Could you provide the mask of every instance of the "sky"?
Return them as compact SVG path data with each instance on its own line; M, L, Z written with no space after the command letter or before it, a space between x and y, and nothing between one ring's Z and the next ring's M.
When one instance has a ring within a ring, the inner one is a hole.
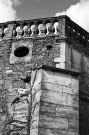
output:
M75 22L89 32L89 0L0 0L0 22L12 21L13 20L27 20L37 18L50 17L62 15L66 15L68 16Z

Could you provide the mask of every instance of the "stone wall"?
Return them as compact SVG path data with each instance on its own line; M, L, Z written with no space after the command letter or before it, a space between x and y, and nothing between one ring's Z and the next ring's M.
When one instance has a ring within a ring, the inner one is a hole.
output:
M81 73L79 80L80 84L79 82L79 88L80 92L79 93L80 100L79 111L80 109L79 113L80 117L79 117L80 133L82 135L88 135L89 133L88 126L84 126L85 125L87 125L84 123L88 123L86 124L89 125L88 112L89 102L88 98L89 100L89 56L88 51L87 49L87 53L83 51L85 50L81 47L80 48L80 44L77 42L71 41L73 42L67 42L65 49L66 51L65 50L66 55L65 60L66 58L65 68L69 70L76 71Z
M20 131L20 134L26 134L28 122L28 113L29 107L28 102L30 99L29 94L26 94L26 92L30 92L30 86L22 81L21 78L26 78L27 74L31 72L31 69L37 66L45 65L54 67L59 68L66 69L61 80L61 75L54 74L54 71L49 73L44 71L39 78L44 79L39 81L39 86L35 84L37 88L32 91L39 90L38 97L38 102L35 113L38 112L38 117L36 117L37 121L33 126L31 132L36 133L42 134L44 130L51 134L67 134L65 133L72 134L77 134L77 128L74 123L78 123L78 119L76 113L78 113L78 106L74 106L74 100L78 103L76 97L81 95L80 100L80 114L83 118L88 115L88 108L87 113L83 113L84 106L88 106L88 101L89 93L88 89L89 77L89 33L88 33L76 24L70 20L67 16L62 16L58 17L54 17L35 19L23 21L16 21L0 24L0 133L1 135L9 133L9 134L13 134ZM80 93L76 90L77 86L73 91L72 85L67 84L72 83L73 79L76 80L74 75L71 73L66 76L66 70L75 71L82 73L79 79L79 87ZM25 57L22 52L18 58L18 53L15 52L22 48L21 47L27 50ZM19 122L21 126L17 127L17 123L11 120L14 113L15 114L13 118L14 120L18 120L23 118L24 122L23 121ZM52 74L52 78L47 78L49 79L50 83L45 80L44 76L48 77L47 73L51 77L50 74ZM58 125L58 119L62 123L62 127ZM87 129L83 135L89 134L89 132ZM81 129L83 132L83 126L85 125L80 124ZM51 122L57 123L58 128ZM71 81L66 82L64 78L66 78ZM46 116L44 115L46 109L48 115ZM49 124L50 122L53 129L52 131ZM47 110L49 105L51 111ZM60 97L62 96L63 98L58 98L57 93ZM63 124L66 126L62 130ZM85 122L89 123L87 118ZM56 79L51 82L54 77ZM52 117L50 119L49 113ZM16 127L14 129L13 123ZM45 121L47 117L48 121ZM20 113L23 111L25 113ZM23 129L21 132L21 127ZM39 96L40 93L41 99ZM43 124L47 123L47 125Z
M35 103L38 103L35 111L36 115L34 119L33 117L33 121L35 119L36 121L32 123L31 135L56 135L54 134L59 135L59 134L66 135L66 134L70 135L74 134L79 135L79 81L78 74L77 74L63 70L52 69L45 67L43 67L43 71L41 68L38 72L39 72L39 77L37 76L38 79L35 84L36 84L34 89L33 90L35 94L36 92L35 97L39 100Z

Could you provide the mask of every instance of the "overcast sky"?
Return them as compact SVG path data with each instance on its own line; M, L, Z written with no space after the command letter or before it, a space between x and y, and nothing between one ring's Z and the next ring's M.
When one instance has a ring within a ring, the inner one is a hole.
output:
M77 0L22 0L22 4L17 7L16 10L19 17L23 19L34 18L45 17L54 16L57 12L61 12L69 8L72 4L75 4L79 1Z
M54 16L64 15L68 15L71 19L77 23L82 27L88 31L89 31L89 0L0 0L0 22L2 22L14 20L20 20L38 18Z

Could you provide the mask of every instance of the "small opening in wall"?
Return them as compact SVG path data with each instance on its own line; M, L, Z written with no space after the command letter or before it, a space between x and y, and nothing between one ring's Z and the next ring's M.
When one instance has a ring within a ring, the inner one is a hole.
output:
M52 49L52 46L50 45L48 45L46 46L48 51Z
M29 52L29 49L27 47L23 46L16 48L16 50L14 52L15 56L18 57L22 57L26 56Z

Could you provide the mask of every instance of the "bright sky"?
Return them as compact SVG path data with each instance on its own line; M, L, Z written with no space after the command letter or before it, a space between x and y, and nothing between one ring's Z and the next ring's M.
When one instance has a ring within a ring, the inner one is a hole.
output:
M71 19L77 23L82 27L88 31L89 31L89 0L0 0L0 22L4 22L14 20L26 20L36 18L48 17L53 16L58 16L64 14L68 15Z

